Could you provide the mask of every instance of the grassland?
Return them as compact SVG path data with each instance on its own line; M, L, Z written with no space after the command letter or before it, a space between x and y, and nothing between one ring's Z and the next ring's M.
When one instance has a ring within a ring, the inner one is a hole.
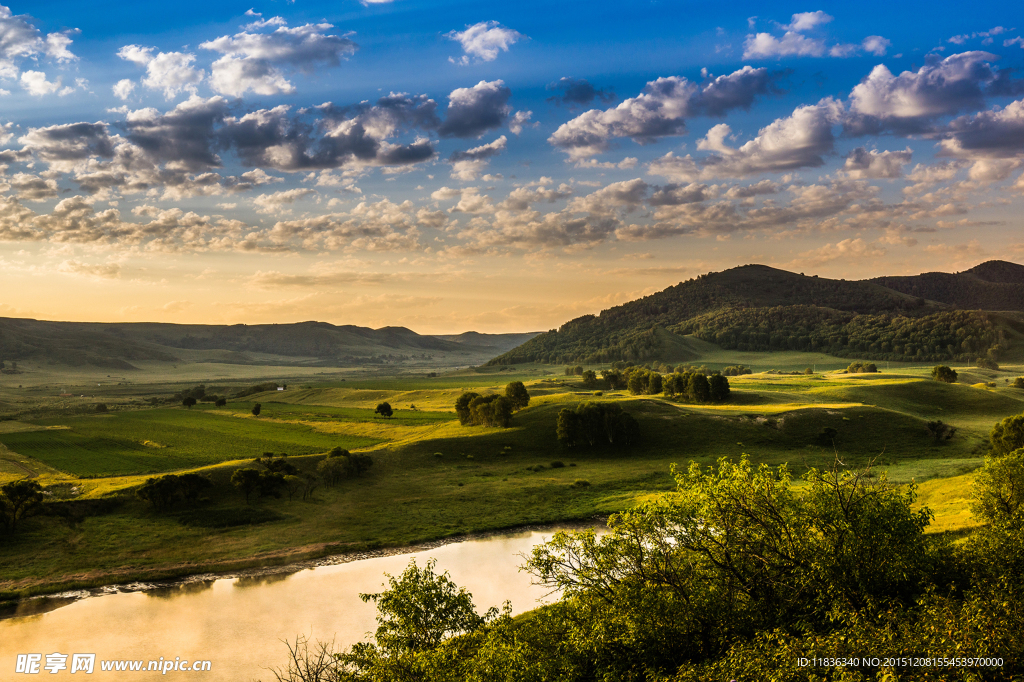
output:
M927 379L928 367L902 367L877 375L759 373L731 379L734 398L725 405L699 406L614 391L592 392L547 366L522 366L513 371L466 371L438 378L414 377L297 383L285 391L252 395L222 407L143 409L143 388L112 387L97 398L112 404L108 415L50 409L42 417L0 421L0 482L33 473L59 499L74 500L87 514L81 523L68 523L55 516L30 517L18 533L0 537L0 591L10 594L272 563L372 546L408 544L463 533L609 514L674 486L670 466L749 454L756 461L787 465L798 475L810 467L871 465L901 483L920 483L920 502L935 510L934 531L958 531L972 526L966 500L972 473L983 461L986 437L994 421L1024 411L1024 391L1009 388L1004 380L1021 372L965 372L967 383L995 382L995 388L940 384ZM375 461L369 473L317 491L312 500L266 499L250 510L229 481L232 472L263 452L287 452L301 470L312 471L328 449L339 446L369 454ZM587 399L616 401L640 421L644 443L626 453L595 453L560 451L553 431L558 410ZM498 391L512 379L525 380L533 398L508 429L460 426L451 407L462 390ZM209 501L195 510L154 511L130 494L152 472L201 470L215 481ZM937 445L924 424L938 418L959 428L954 440ZM804 354L770 355L774 368L793 372L810 364ZM374 415L372 408L386 400L396 409L392 420ZM263 407L258 419L250 413L255 401ZM836 430L835 440L822 438L827 428ZM247 519L241 526L224 519Z

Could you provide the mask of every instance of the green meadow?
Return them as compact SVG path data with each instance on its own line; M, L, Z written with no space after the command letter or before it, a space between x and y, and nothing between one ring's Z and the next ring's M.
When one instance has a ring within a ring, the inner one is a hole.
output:
M404 377L291 384L289 389L247 396L222 406L144 407L145 386L130 395L120 386L108 413L24 414L0 423L0 483L33 473L52 496L82 510L77 521L52 515L29 517L17 533L5 536L0 561L0 592L11 596L60 588L280 563L337 552L414 543L480 531L607 515L674 488L671 466L749 454L754 461L787 465L798 476L811 467L867 467L898 482L919 484L919 502L935 511L934 532L961 532L974 524L967 509L971 474L983 463L993 422L1024 411L1024 393L1003 380L1021 374L1019 369L961 376L968 383L944 384L928 379L929 367L901 367L877 374L795 373L811 363L797 352L775 371L730 378L732 399L721 405L693 405L659 396L633 396L624 391L590 390L551 367L525 365L513 371L466 371L442 377ZM285 453L301 473L312 473L335 446L371 456L374 463L366 474L315 488L312 495L262 499L249 504L230 482L231 474L265 452ZM554 427L559 410L587 400L616 402L639 421L643 442L625 451L566 451L558 445ZM465 390L499 393L510 380L525 380L531 405L514 415L510 428L463 427L454 416L454 400ZM149 475L186 471L204 472L215 483L199 506L155 510L135 497L134 491ZM957 428L956 437L938 444L925 425L938 419ZM378 403L387 401L395 412L390 420L373 413Z

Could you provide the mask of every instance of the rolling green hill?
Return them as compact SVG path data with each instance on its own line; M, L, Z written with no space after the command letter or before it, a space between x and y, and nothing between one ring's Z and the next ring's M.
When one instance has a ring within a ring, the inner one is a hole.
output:
M85 366L130 370L136 368L135 362L178 362L184 355L193 360L231 364L329 366L369 364L428 358L436 354L466 356L465 364L482 360L512 348L530 338L530 334L491 335L472 332L453 337L421 335L403 327L368 328L351 325L336 326L325 322L255 325L191 325L148 323L83 323L0 318L0 360L8 363L29 361L68 366Z
M997 358L1015 345L1024 332L1024 325L1014 313L992 313L881 285L880 280L860 281L835 280L798 274L761 265L748 265L697 277L641 299L575 319L491 360L489 364L502 365L530 362L598 364L614 361L690 360L677 337L694 337L732 351L802 351L827 353L838 357L901 361L966 360L990 353ZM1010 301L1012 287L1024 288L1024 266L990 261L962 275L943 275L1001 290L1003 298L993 298L992 303ZM1024 298L1018 294L1014 305L993 306L990 310L1013 311L1024 307Z

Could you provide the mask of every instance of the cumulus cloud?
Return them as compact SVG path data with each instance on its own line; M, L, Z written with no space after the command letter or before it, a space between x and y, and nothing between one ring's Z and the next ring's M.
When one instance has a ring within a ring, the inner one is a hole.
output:
M117 53L121 58L146 67L146 74L141 83L150 89L163 91L165 97L168 101L184 91L196 95L197 86L205 78L205 72L191 66L196 59L195 55L181 52L160 52L154 55L155 48L136 45L125 45Z
M533 111L517 111L508 123L508 127L511 132L516 135L520 135L524 127L535 127L540 124L536 122L530 122L532 117Z
M122 100L127 100L135 89L136 85L131 79L121 79L112 87L112 91L115 96Z
M438 127L438 133L443 137L478 138L488 131L504 125L512 111L508 103L512 93L502 80L489 81L482 81L469 88L460 88L451 92L444 122Z
M860 43L836 44L829 48L823 39L810 37L804 34L832 21L833 17L821 11L794 14L790 23L785 25L776 24L785 31L781 38L765 32L748 35L744 42L744 58L777 58L795 56L821 57L827 54L833 57L848 57L856 55L863 51L876 56L884 56L891 43L888 39L876 35L868 36Z
M502 50L507 52L510 46L527 37L514 30L503 27L496 21L484 21L467 27L465 31L451 31L444 36L461 44L465 54L456 62L466 66L470 61L470 56L482 61L494 61ZM449 58L452 63L457 61L453 58Z
M59 76L54 83L46 80L46 73L32 70L27 70L22 73L20 79L21 85L30 95L37 96L42 96L56 92L60 89L62 82Z
M293 204L298 200L315 194L315 190L307 188L297 188L293 189L280 191L269 194L261 194L253 199L253 203L256 207L257 211L268 214L274 214L282 212L286 206Z
M246 26L249 30L275 26L279 27L271 33L241 32L231 36L224 36L200 44L200 48L217 52L225 55L212 63L210 85L217 92L236 97L250 91L263 95L294 92L294 87L280 70L284 66L307 74L320 67L336 67L358 49L358 45L348 37L326 33L334 26L328 23L312 24L289 28L279 16L269 20L262 21Z
M787 31L782 38L777 38L769 33L759 33L747 36L744 45L743 58L799 56L808 56L821 57L825 52L825 45L824 41L807 37L795 31Z
M507 138L503 135L490 143L463 151L456 151L448 158L452 165L451 177L471 182L487 167L491 158L503 152L507 147Z
M735 108L749 108L757 96L769 92L773 77L765 68L756 69L746 66L728 75L718 77L700 86L682 77L665 77L649 82L641 94L607 110L590 110L560 126L548 140L550 144L567 152L574 159L584 158L609 150L612 139L627 137L641 144L653 142L662 137L682 134L686 131L685 119L700 115L720 116Z
M963 158L1008 158L1024 154L1024 100L1017 100L1002 108L996 108L957 118L951 122L945 132L947 139L941 140L942 153Z
M77 60L76 56L68 48L72 42L70 35L77 32L77 28L44 36L26 15L14 15L9 7L0 5L0 77L13 79L19 77L19 62L26 58L36 60L40 57L45 56L59 63L64 63Z
M909 163L912 156L912 152L909 147L903 151L884 151L868 150L863 147L858 147L850 152L847 157L843 168L852 178L861 179L869 178L874 179L893 179L903 177L903 166Z
M315 250L377 251L381 252L411 250L418 248L418 220L413 203L409 201L398 204L385 199L377 202L361 202L348 213L334 213L299 220L281 221L275 224L269 235L272 240L278 243L297 243L306 249Z
M616 96L613 90L598 89L585 79L579 79L568 77L564 77L550 84L545 89L558 93L548 98L549 102L558 105L564 105L570 107L588 105L596 99L606 104L615 100Z
M25 173L17 173L7 179L7 183L20 199L35 202L44 201L58 197L58 185L54 179Z
M884 64L874 67L868 77L852 89L850 96L850 115L846 122L847 133L856 134L878 133L888 130L901 133L913 133L928 130L936 118L966 110L975 110L983 106L985 94L1006 94L1017 87L1006 71L998 71L989 64L998 57L986 52L975 51L957 54L925 65L915 72L905 71L895 77Z
M703 178L724 177L745 177L760 173L785 171L824 165L824 156L832 152L834 145L833 126L840 121L843 114L842 104L827 97L814 105L797 107L791 115L777 120L760 130L757 136L739 147L732 147L727 142L732 130L727 124L719 124L710 129L705 137L698 141L698 149L712 153L698 163L689 157L676 157L670 152L648 166L651 173L680 181L692 181Z

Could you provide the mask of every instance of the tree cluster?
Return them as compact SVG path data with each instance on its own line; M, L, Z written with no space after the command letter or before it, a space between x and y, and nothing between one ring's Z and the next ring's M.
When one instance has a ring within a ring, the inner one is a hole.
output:
M877 373L878 371L877 366L873 363L866 363L858 361L850 364L847 368L847 373Z
M513 412L526 407L530 399L529 394L522 382L511 382L506 387L504 395L495 394L482 396L474 392L463 393L456 401L455 406L456 413L462 425L479 425L494 426L506 428L510 425Z
M199 502L201 494L214 485L209 478L197 473L188 473L179 475L171 474L147 479L145 483L136 490L136 497L151 504L156 510L164 510L172 507L177 503L182 501L191 506Z
M362 476L373 464L371 455L352 453L339 447L333 449L326 458L320 461L317 466L317 472L327 487L332 487L346 478Z
M638 422L618 405L613 403L598 403L589 401L580 404L574 409L564 408L559 411L556 426L556 433L559 444L566 449L622 449L634 445L640 441L640 428Z

